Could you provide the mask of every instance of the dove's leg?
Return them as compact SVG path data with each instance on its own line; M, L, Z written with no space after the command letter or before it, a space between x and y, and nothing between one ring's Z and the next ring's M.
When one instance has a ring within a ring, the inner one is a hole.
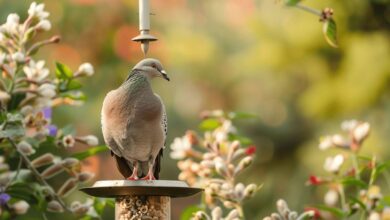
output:
M154 166L154 162L155 160L151 157L148 162L148 174L140 180L156 180L156 177L155 179L153 170Z
M138 174L138 161L134 161L133 164L133 172L131 176L126 179L128 180L137 180L139 179Z

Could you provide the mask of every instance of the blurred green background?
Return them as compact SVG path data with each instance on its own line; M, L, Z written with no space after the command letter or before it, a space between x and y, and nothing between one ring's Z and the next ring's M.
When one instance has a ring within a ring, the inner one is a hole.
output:
M169 124L168 144L187 129L197 129L200 111L208 109L218 109L249 112L258 115L258 119L238 123L242 133L252 138L257 148L255 165L243 175L242 182L264 183L264 188L245 206L248 219L259 219L274 210L274 203L279 198L285 198L293 209L303 210L305 204L311 204L321 201L324 189L316 189L303 185L310 174L324 174L323 165L324 157L335 152L320 152L317 146L319 137L324 134L338 132L339 121L353 118L370 121L373 131L364 149L367 155L377 154L380 160L389 159L390 105L390 5L388 0L306 1L302 3L320 9L330 6L335 10L334 18L338 25L339 49L334 49L327 45L322 35L322 27L317 17L297 9L285 7L281 1L241 0L151 0L151 10L155 15L151 16L151 33L160 39L151 45L149 56L160 59L170 75L171 83L160 80L154 81L154 89L163 98L168 112ZM46 37L57 34L62 36L61 44L46 47L40 54L54 71L54 61L60 61L75 69L83 62L90 62L95 66L96 74L84 82L88 100L85 105L76 108L66 107L55 110L54 121L60 124L74 123L81 134L95 133L102 142L100 127L100 109L105 93L119 86L135 63L144 57L138 44L129 40L138 34L138 0L45 0L46 8L49 12L53 27ZM85 165L98 174L97 179L116 179L121 178L107 152L98 157L89 159ZM3 23L10 12L18 12L24 20L30 1L0 0L0 18ZM178 172L175 161L169 158L168 147L163 162L162 179L176 179ZM173 220L177 218L186 205L197 203L199 198L176 199L173 203Z

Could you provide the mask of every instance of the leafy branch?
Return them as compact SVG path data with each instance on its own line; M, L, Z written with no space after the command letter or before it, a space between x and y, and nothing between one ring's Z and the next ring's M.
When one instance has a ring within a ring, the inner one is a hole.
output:
M338 47L337 38L337 28L336 23L333 18L333 9L329 8L325 8L321 11L302 4L299 0L285 0L285 3L287 6L294 7L303 11L307 12L316 16L319 17L319 21L323 23L323 26L322 31L325 39L329 45L336 48Z

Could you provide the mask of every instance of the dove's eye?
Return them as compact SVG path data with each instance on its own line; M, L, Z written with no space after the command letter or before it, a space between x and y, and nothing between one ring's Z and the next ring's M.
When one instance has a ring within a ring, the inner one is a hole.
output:
M153 68L157 68L156 64L154 62L152 65Z

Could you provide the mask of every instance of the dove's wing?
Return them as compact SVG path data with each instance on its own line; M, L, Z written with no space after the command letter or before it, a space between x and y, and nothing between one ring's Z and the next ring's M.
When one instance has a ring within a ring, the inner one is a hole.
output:
M165 107L159 95L155 94L159 99L162 105L162 110L161 127L162 131L163 129L164 135L164 146L161 146L161 148L157 156L156 157L154 165L154 177L157 179L159 179L159 175L161 168L161 162L163 155L163 151L165 147L167 134L168 128L168 123L167 116L166 112Z
M115 90L108 93L103 102L102 115L101 114L102 131L105 142L110 150L111 150L111 154L115 159L117 167L121 174L125 177L127 177L131 175L133 171L133 167L123 156L123 148L120 144L121 142L117 140L114 132L112 132L112 120L114 120L117 115L115 112L112 112L112 108L110 111L110 106L115 106L113 102L115 102ZM116 124L118 127L118 123L113 123Z

